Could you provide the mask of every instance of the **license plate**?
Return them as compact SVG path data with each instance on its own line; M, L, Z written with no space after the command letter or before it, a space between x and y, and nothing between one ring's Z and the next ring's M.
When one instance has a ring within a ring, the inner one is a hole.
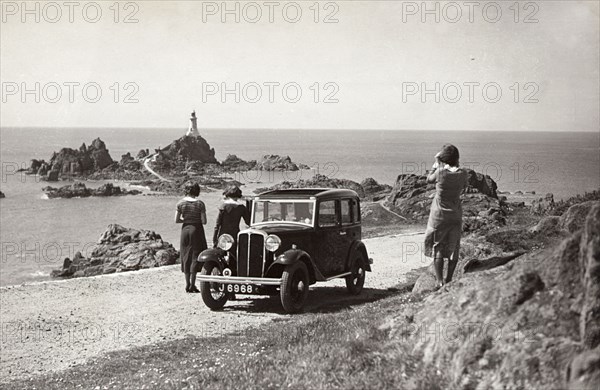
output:
M256 287L252 285L238 284L227 284L226 286L226 290L227 292L244 294L251 294L255 292L256 291Z

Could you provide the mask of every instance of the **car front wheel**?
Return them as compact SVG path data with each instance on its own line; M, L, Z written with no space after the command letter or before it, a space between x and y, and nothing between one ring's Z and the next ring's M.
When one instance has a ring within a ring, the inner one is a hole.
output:
M307 267L301 260L291 265L287 265L283 272L280 294L282 305L284 309L287 313L295 313L301 310L307 297L309 288L309 280Z
M361 254L356 254L351 264L350 270L352 273L346 277L346 284L348 292L353 295L357 295L361 293L364 285L366 274L366 262Z
M200 285L201 296L206 306L213 310L218 310L222 308L228 300L228 296L224 284L211 282L201 282ZM208 263L203 266L200 274L203 275L220 276L221 272L217 265L213 263Z

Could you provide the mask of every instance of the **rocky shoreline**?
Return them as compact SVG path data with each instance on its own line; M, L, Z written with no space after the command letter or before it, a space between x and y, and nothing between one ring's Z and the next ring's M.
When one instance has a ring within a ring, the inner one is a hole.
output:
M89 255L85 256L80 252L76 252L73 259L65 258L61 269L52 271L51 276L56 277L84 277L143 269L176 264L179 258L179 253L170 243L163 241L160 235L153 231L127 228L117 224L111 224L100 237L97 244L88 249Z
M187 181L195 181L208 188L224 189L227 185L240 183L227 175L251 170L272 171L294 171L310 168L304 164L294 163L290 157L271 154L256 160L245 161L234 155L230 155L222 162L217 161L214 150L202 136L183 136L165 147L153 150L142 149L134 156L128 151L118 162L112 158L104 142L98 138L92 141L88 147L85 143L76 149L66 147L54 153L49 160L33 159L29 168L24 171L28 174L39 175L44 181L55 182L61 180L124 180L149 187L152 191L158 191L170 194L180 194L183 186Z
M63 186L59 188L49 186L42 188L47 197L51 199L58 198L74 198L76 197L81 198L93 196L99 196L103 197L110 196L138 195L143 192L136 190L127 190L109 183L107 183L97 188L87 188L85 184L81 183L75 183L71 185Z

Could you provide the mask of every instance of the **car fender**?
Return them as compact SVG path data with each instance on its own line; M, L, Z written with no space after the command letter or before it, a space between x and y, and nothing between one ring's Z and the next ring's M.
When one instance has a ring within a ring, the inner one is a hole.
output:
M353 256L357 251L360 252L367 261L366 266L366 271L367 271L371 272L371 268L368 255L365 244L361 241L359 240L355 240L352 244L348 253L347 262L347 269L349 269L351 260L352 261Z
M213 262L217 264L220 270L222 270L227 267L227 263L225 259L227 252L219 248L210 248L205 250L200 253L197 259L197 263L201 264L203 266L204 264Z
M309 272L309 276L311 284L317 281L321 281L325 279L320 272L314 263L314 261L310 255L306 252L302 250L298 249L289 249L275 258L275 259L267 272L268 275L276 267L290 265L302 260L303 258L308 260L306 264Z

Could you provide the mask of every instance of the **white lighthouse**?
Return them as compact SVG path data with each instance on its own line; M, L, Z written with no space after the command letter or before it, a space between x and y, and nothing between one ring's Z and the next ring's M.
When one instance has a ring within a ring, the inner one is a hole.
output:
M190 119L190 123L186 136L192 136L199 137L200 135L198 131L197 124L197 118L195 112L196 111L192 111Z

